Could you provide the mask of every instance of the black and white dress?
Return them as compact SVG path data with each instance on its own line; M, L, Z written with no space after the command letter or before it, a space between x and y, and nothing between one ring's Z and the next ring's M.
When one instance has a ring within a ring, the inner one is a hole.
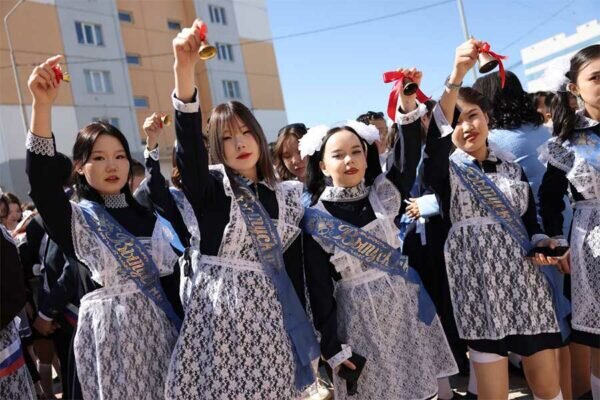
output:
M354 352L364 356L367 361L358 381L358 395L351 397L347 395L345 381L334 374L335 396L339 399L353 398L360 399L425 399L435 395L438 388L437 378L449 376L457 373L457 368L437 315L429 326L418 319L418 294L419 286L365 264L353 256L312 236L305 235L305 262L308 285L315 324L322 336L321 343L322 353L332 367L338 366ZM399 248L398 229L394 223L401 206L400 190L382 173L369 188L362 184L354 188L326 187L314 208L348 222L385 241L395 248Z
M553 236L561 236L565 233L562 229L564 205L561 201L569 186L575 203L570 239L572 323L572 340L596 348L600 348L600 171L574 152L571 146L575 144L591 146L600 142L600 123L579 113L575 129L571 137L562 143L558 138L551 138L545 147L541 148L541 159L548 162L547 170L542 182L539 193L541 214L546 231ZM600 159L598 151L594 156Z
M185 313L192 288L192 279L200 254L200 231L194 211L183 190L172 186L167 189L167 183L161 173L159 160L160 155L158 146L152 150L144 149L144 156L147 175L142 185L157 212L167 218L182 239L182 246L187 248L189 260L180 259L180 275L179 290L180 300Z
M177 141L177 162L181 173L184 192L194 211L201 237L199 257L193 260L194 276L181 332L171 360L167 382L166 399L206 398L213 399L292 399L298 395L295 385L295 366L292 345L284 327L282 309L274 284L264 271L231 187L231 183L223 165L208 165L208 156L201 137L201 120L198 102L184 104L174 98ZM286 270L302 303L305 304L300 231L298 226L304 211L301 203L302 183L289 181L280 183L273 187L264 182L250 185L251 189L273 220L282 243Z
M50 235L67 255L75 257L90 269L93 280L103 287L87 294L81 300L74 349L78 373L84 399L110 399L125 398L158 399L163 397L168 364L178 333L165 313L138 288L136 284L120 272L121 267L112 252L88 224L79 205L73 202L69 202L62 189L62 182L52 173L56 160L54 139L42 138L29 133L27 140L27 165L31 188L31 195L44 221ZM103 197L105 210L129 232L137 237L151 255L162 277L171 274L178 259L170 246L172 232L152 215L140 207L134 208L122 194Z
M25 288L16 244L12 237L2 224L0 224L0 251L2 264L0 268L1 289L0 296L2 300L1 308L3 325L0 329L0 399L29 400L37 399L32 379L22 355L24 350L19 334L19 316L12 317L19 308L23 307L25 300ZM21 356L17 357L20 352Z
M467 340L470 349L506 356L508 351L527 356L543 349L561 347L561 339L550 287L542 271L528 260L519 244L497 220L493 218L467 189L449 166L450 159L462 157L475 161L472 157L458 149L450 156L452 146L451 137L452 129L438 106L434 111L434 119L430 125L427 141L425 165L425 180L435 191L441 205L443 217L450 220L452 224L445 246L445 257L454 314L460 338ZM527 178L519 165L489 148L488 158L477 165L503 193L520 215L533 244L544 237L537 222L535 202Z

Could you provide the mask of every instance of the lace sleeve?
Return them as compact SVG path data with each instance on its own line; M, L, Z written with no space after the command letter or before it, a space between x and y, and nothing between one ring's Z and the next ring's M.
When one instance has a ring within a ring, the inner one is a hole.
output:
M545 162L567 173L573 168L575 157L573 153L572 153L556 141L554 137L546 143L538 148L539 157L540 161Z
M47 138L38 136L29 131L26 138L26 149L34 154L38 155L42 155L52 157L55 155L55 145L54 138Z

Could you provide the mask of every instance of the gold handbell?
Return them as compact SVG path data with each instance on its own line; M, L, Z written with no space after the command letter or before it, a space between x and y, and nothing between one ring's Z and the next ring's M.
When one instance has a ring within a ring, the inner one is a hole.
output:
M488 53L481 52L478 56L479 72L483 74L484 74L491 71L497 67L498 65L498 61Z
M206 41L202 41L201 44L198 54L200 59L205 61L214 58L217 54L217 50L215 46L211 45Z
M64 71L63 72L63 81L68 82L72 81L71 80L70 74L68 72Z
M404 78L403 94L407 96L414 95L412 94L416 93L419 88L417 84L411 80L407 78Z
M170 126L172 124L172 120L170 116L170 115L167 114L163 116L160 119L164 126Z

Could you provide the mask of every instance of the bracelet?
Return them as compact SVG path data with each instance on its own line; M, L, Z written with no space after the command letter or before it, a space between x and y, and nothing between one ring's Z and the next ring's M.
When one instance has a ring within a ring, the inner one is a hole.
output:
M459 90L462 86L462 81L458 84L454 84L449 82L450 77L447 77L445 81L444 86L450 90Z

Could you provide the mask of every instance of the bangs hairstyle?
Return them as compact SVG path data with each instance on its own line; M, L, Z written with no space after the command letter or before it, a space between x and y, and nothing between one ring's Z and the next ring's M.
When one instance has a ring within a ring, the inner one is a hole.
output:
M285 126L279 130L277 140L275 144L273 152L275 160L275 165L278 176L281 180L291 180L296 178L287 168L283 160L283 147L286 141L290 138L295 138L298 140L306 134L307 130L306 126L301 123L293 123Z
M553 135L558 137L562 141L569 139L573 132L577 118L575 111L569 105L571 93L564 91L559 91L553 101L552 105ZM571 83L576 84L580 70L596 59L600 58L600 43L586 47L575 54L570 60L570 68L566 75Z
M500 75L496 73L488 74L477 79L473 87L485 96L492 106L489 114L490 120L490 128L497 129L518 129L522 124L530 123L537 127L543 123L544 118L541 114L537 112L536 105L532 100L530 95L524 91L520 81L516 75L510 71L506 71L506 80L504 88L501 87Z
M252 113L246 106L239 102L235 101L231 101L217 105L211 113L208 126L208 136L210 156L210 160L214 163L222 163L229 175L235 172L225 164L224 144L222 137L225 130L233 131L237 126L236 118L245 125L255 139L257 143L260 153L258 161L256 165L258 179L266 181L269 185L274 186L277 182L270 153L269 146L261 126Z
M491 108L490 104L486 97L481 94L480 92L473 88L469 87L460 87L458 94L458 100L471 104L476 105L481 109L483 113L489 115Z
M366 186L372 185L378 175L382 173L378 150L375 144L370 145L352 128L348 126L330 128L323 140L321 148L308 158L306 177L306 186L311 196L311 206L317 203L321 194L327 185L326 178L320 167L320 163L323 159L327 142L335 134L341 131L348 131L353 133L359 140L365 153L367 164L364 180Z
M134 199L129 186L132 176L132 166L134 163L127 140L120 130L112 125L104 122L94 122L86 126L78 132L73 149L73 182L75 186L76 194L79 199L85 199L96 202L100 204L104 204L102 197L87 181L84 174L77 173L77 169L82 167L89 160L95 143L98 137L102 135L110 136L118 140L123 147L126 157L129 162L129 169L127 178L120 192L125 194L128 204L138 211L144 210Z

